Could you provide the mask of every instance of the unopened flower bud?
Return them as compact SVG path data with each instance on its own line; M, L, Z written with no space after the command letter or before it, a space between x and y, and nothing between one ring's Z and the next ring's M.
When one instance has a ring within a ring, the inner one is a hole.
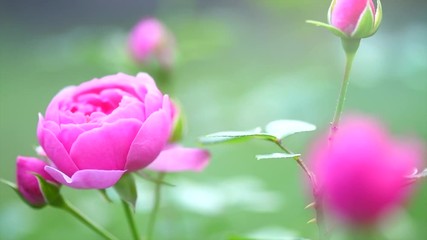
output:
M43 161L37 158L29 157L18 156L16 164L17 167L16 172L16 178L18 190L22 197L31 205L35 207L42 207L47 204L47 202L42 192L41 187L39 181L35 175L38 175L47 181L53 183L57 183L50 175L46 173L44 169L47 164Z
M151 60L157 61L163 67L167 69L171 68L174 64L175 46L175 41L172 35L161 22L154 18L145 18L138 22L132 30L129 36L128 43L129 49L132 56L138 63L147 64Z
M365 38L370 36L374 34L377 30L381 21L382 15L382 11L381 4L379 0L377 0L377 10L372 0L333 0L329 9L328 18L330 25L338 29L342 32L348 37L353 38Z

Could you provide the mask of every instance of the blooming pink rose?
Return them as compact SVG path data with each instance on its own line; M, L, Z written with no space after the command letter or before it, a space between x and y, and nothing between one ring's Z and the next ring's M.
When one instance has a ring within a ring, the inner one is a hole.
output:
M372 0L333 0L330 7L329 12L329 23L333 26L339 29L343 32L350 37L354 37L359 38L367 37L371 35L378 29L381 19L382 11L380 6L380 2L378 1L379 8L376 10L374 4ZM379 14L375 14L378 9Z
M147 18L140 20L132 30L129 36L128 43L129 49L131 54L136 61L141 63L145 63L153 58L157 59L163 67L169 68L173 65L174 55L175 42L171 34L161 22L154 18Z
M74 188L91 188L100 189L109 187L115 184L126 171L134 171L144 168L154 160L165 146L170 135L172 124L171 102L168 97L160 92L152 78L143 72L134 77L122 73L88 81L78 86L71 86L64 89L55 96L47 108L45 117L40 116L37 133L40 144L49 159L53 162L53 166L46 167L46 171L56 180L61 183Z
M16 163L16 179L18 190L23 198L30 204L36 207L41 207L46 205L46 201L41 191L41 188L38 180L34 174L38 174L47 181L53 183L57 183L50 175L45 172L44 168L47 166L45 162L36 158L19 156L18 155Z
M320 188L320 192L323 193L325 206L338 215L356 226L364 226L374 223L387 213L399 206L408 195L407 181L406 177L412 173L421 159L421 148L418 143L409 141L405 142L396 140L390 137L383 126L375 120L365 117L346 118L341 124L330 148L328 147L327 138L321 139L312 150L311 158Z

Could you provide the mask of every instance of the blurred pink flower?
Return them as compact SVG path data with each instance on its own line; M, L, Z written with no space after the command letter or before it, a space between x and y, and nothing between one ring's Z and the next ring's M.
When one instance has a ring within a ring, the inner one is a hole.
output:
M135 60L140 63L146 63L153 58L157 60L163 68L171 68L174 63L175 40L172 35L160 21L154 18L146 18L139 21L134 27L129 35L128 43L129 51Z
M47 108L45 116L40 116L37 133L40 144L49 159L53 162L53 166L47 166L46 170L54 179L63 184L75 188L89 188L100 189L113 186L126 171L136 171L149 165L166 145L172 129L172 117L171 103L167 95L162 94L151 77L143 72L134 77L124 74L113 75L85 82L78 86L70 86L59 92L52 100Z
M375 9L375 6L372 0L333 0L330 7L329 12L329 23L333 26L339 29L343 32L350 37L356 37L360 38L367 37L371 35L377 30L381 20L382 11L381 8ZM379 14L375 14L378 9ZM380 4L379 0L376 4Z
M420 162L422 153L421 145L414 141L398 141L390 137L385 129L378 121L365 117L358 116L345 118L338 130L331 147L328 147L327 137L320 140L312 150L310 156L323 198L326 207L336 214L355 226L363 226L374 223L387 213L398 207L409 194L408 188L404 186L408 181L405 177L411 174Z
M34 174L38 174L47 181L54 183L58 183L43 169L47 166L45 162L39 159L31 157L18 156L16 163L16 179L18 190L23 198L31 205L37 207L41 207L46 205L46 201L41 191L41 188L38 180Z

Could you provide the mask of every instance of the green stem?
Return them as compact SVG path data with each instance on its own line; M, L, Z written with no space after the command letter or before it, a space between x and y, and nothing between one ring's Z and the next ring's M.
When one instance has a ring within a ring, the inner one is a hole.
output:
M166 174L167 173L161 172L158 175L157 180L155 183L154 199L153 206L153 207L150 214L148 222L147 236L147 240L152 240L154 235L154 231L156 220L158 213L160 205L161 199L161 192L162 182Z
M132 236L134 240L139 240L139 235L134 216L133 211L130 206L127 202L122 200L123 209L124 209L127 220L129 225L131 229Z
M302 169L308 177L312 187L312 192L315 204L314 206L316 213L316 221L319 231L320 239L329 239L328 233L325 224L323 210L323 203L322 196L320 193L319 188L314 175L309 169L300 156L295 156L294 159L297 163ZM293 152L289 150L284 146L282 145L280 141L275 141L276 145L280 147L285 153L289 154L293 154Z
M360 43L360 39L342 39L342 44L345 51L346 57L346 62L343 80L342 82L340 91L336 107L335 112L331 126L329 138L328 137L330 144L333 140L334 136L337 131L343 109L349 82L349 77L351 70L354 58Z
M113 235L109 232L89 219L85 216L77 209L68 202L64 201L62 205L58 207L66 211L75 217L84 224L97 233L105 239L108 240L118 240L118 238Z

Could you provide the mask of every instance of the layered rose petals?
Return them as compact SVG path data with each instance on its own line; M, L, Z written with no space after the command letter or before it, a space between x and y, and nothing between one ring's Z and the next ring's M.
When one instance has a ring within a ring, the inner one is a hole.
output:
M40 144L53 165L45 169L59 182L74 188L105 188L114 185L125 171L136 171L150 164L157 156L167 143L172 127L172 121L171 104L168 97L163 95L157 88L151 77L146 74L140 74L136 77L123 74L117 74L99 79L95 79L75 87L68 87L56 95L48 107L44 118L40 115L37 133Z

